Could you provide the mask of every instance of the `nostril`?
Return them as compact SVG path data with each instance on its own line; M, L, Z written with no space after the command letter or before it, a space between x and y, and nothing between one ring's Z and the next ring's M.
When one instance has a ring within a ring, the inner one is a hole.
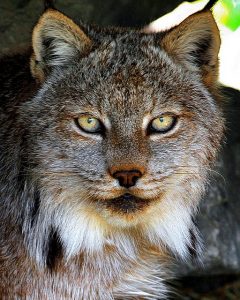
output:
M126 186L128 184L128 180L127 177L120 174L118 174L115 176L113 177L116 178L119 182L120 186Z
M139 178L140 177L142 176L134 176L133 175L132 180L133 185L135 185L137 181Z
M118 180L120 186L122 186L128 188L135 185L137 181L142 175L142 173L138 170L127 170L125 171L118 171L112 174L113 177Z

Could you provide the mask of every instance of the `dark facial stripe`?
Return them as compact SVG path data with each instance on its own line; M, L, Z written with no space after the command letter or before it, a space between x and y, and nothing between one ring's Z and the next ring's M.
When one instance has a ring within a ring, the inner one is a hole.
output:
M198 239L197 235L195 233L194 229L191 229L189 230L190 234L190 245L188 247L189 254L192 261L195 260L196 262L199 258L199 255L202 253L198 253L199 248L198 246L200 242ZM197 227L197 226L196 222L192 216L192 222L194 225L196 229Z
M191 228L190 230L190 246L189 244L188 249L191 259L193 260L197 259L198 254L197 251L197 238L193 230Z
M35 190L34 195L34 205L32 210L31 223L31 227L33 226L34 222L38 215L40 203L40 194L39 190Z
M50 271L54 271L55 265L56 267L57 260L61 259L62 255L62 245L59 238L58 233L53 229L52 228L49 236L48 249L46 261L47 267L48 267Z

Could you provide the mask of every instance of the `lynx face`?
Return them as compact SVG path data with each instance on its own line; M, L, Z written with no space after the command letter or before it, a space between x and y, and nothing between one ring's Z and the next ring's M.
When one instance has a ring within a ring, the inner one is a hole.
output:
M131 40L120 38L98 50L66 70L54 73L46 82L36 98L27 105L31 135L38 137L32 144L36 166L33 172L43 184L55 189L57 193L66 193L68 203L79 204L83 201L106 220L114 224L115 216L119 219L127 220L126 224L141 222L144 215L150 213L156 205L159 209L169 193L189 193L193 188L204 180L207 169L216 152L212 144L222 126L218 107L208 92L199 81L197 77L186 71L182 74L182 67L173 63L171 59L148 38L150 46L145 46L146 39L140 37L135 41L132 55L127 54L131 45ZM154 130L153 121L172 117L173 123L166 131ZM97 120L99 129L94 132L80 127L79 118L86 119L85 123ZM136 178L129 183L123 184L124 176L131 181L131 174L124 174L124 172L136 172ZM108 60L100 61L103 50ZM117 177L116 172L123 172L122 176Z
M82 30L64 15L50 9L43 15L34 31L33 38L32 74L43 84L38 94L21 108L22 122L28 133L28 150L31 155L30 167L31 179L36 185L39 191L39 212L34 221L37 229L42 224L57 231L68 255L75 254L82 248L94 251L102 247L110 239L123 232L131 236L141 235L153 243L166 245L172 250L183 256L186 251L193 226L191 218L203 191L209 169L216 155L223 134L223 119L219 103L213 97L216 93L217 53L219 46L219 38L215 24L210 12L204 12L191 16L178 26L167 32L159 34L145 34L140 32L110 31L99 32L95 29Z

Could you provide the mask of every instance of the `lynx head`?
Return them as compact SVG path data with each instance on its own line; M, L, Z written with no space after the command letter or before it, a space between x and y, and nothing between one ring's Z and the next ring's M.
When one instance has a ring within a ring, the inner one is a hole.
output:
M219 148L223 132L223 119L217 93L218 52L220 41L218 30L210 10L204 10L190 16L179 25L165 32L147 34L139 31L120 29L100 29L77 24L58 11L49 7L41 17L33 32L33 54L31 60L32 75L42 84L37 95L22 107L22 121L27 129L28 147L25 153L30 157L31 181L38 194L38 206L31 227L26 223L25 227L37 249L41 249L52 231L56 232L67 256L72 256L82 250L91 252L98 251L110 243L114 244L118 237L143 240L161 248L165 247L184 257L190 246L191 234L195 230L191 219L205 186L208 172ZM37 230L38 238L34 238Z

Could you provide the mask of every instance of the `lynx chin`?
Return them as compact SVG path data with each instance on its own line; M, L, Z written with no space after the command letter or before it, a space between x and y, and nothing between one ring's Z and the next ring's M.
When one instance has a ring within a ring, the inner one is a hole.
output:
M222 104L217 81L218 71L219 31L212 15L211 8L215 1L211 0L202 10L190 16L178 25L166 31L155 33L118 28L100 28L75 22L52 6L51 1L46 1L46 8L33 30L31 47L24 52L1 57L0 94L0 289L1 299L56 300L68 299L83 300L168 299L168 288L165 282L171 276L169 270L172 262L176 257L185 259L192 253L198 254L201 244L193 219L208 179L208 173L214 162L222 142L224 127Z

